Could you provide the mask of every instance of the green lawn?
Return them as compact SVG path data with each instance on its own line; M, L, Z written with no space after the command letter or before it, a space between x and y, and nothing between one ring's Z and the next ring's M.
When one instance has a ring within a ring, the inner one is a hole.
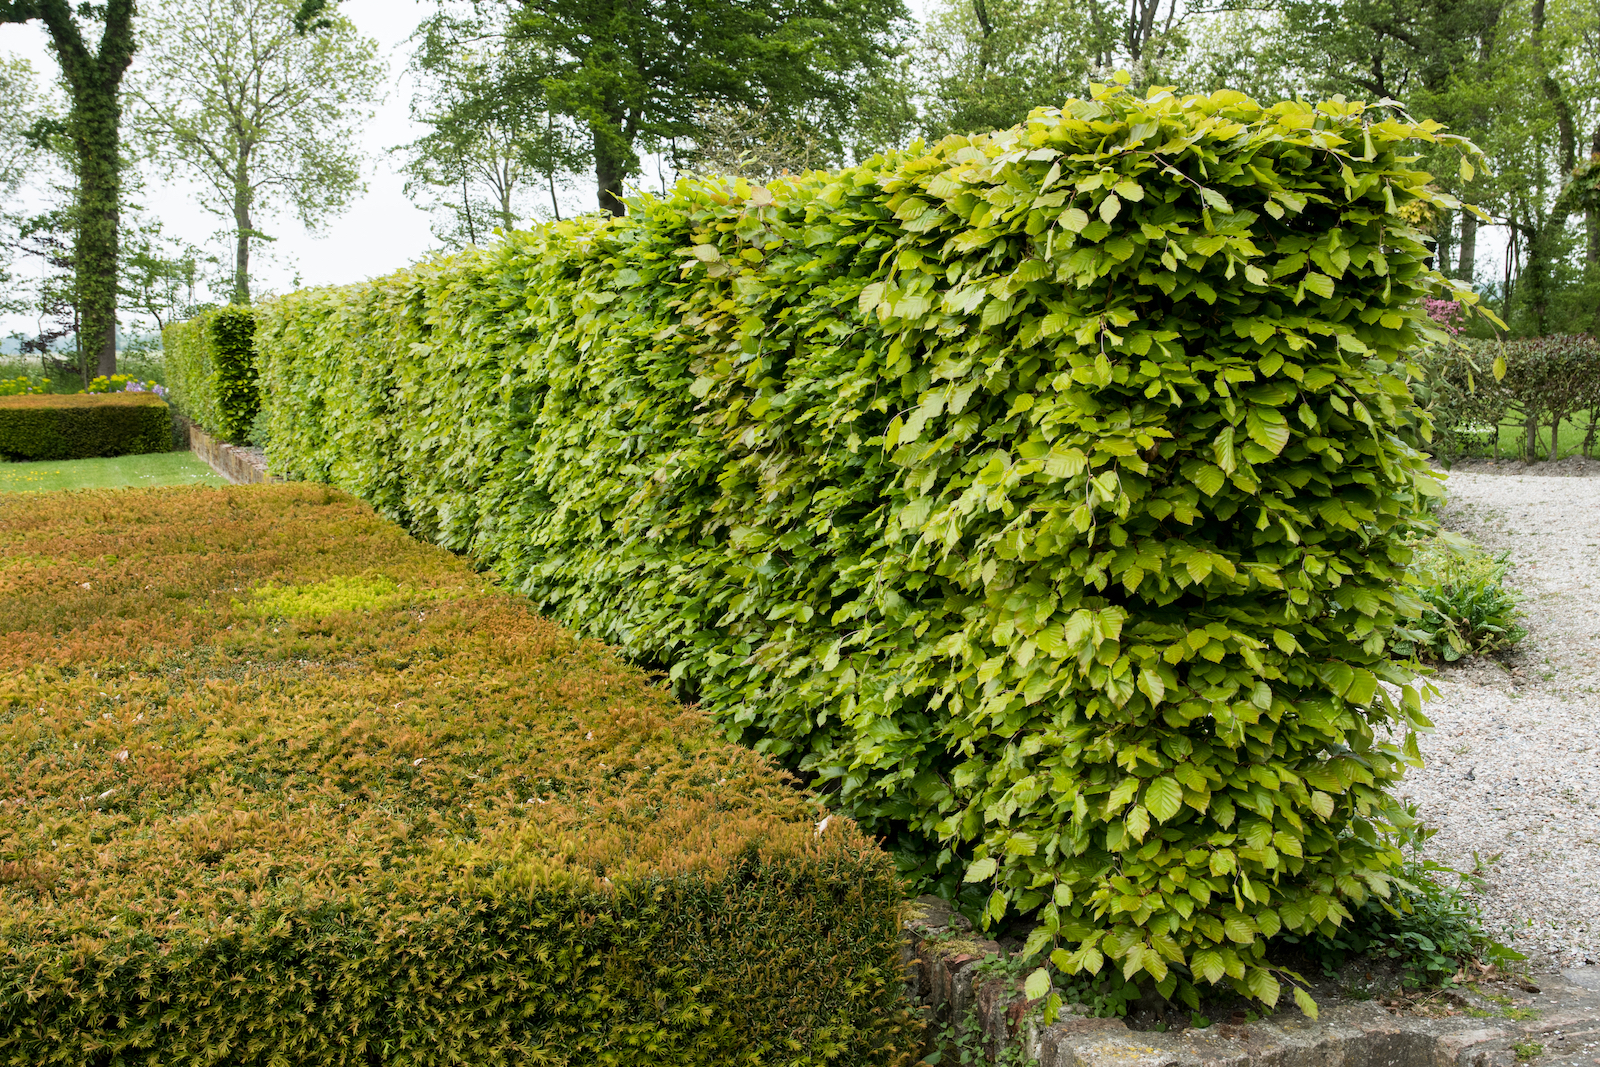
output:
M69 489L202 484L207 485L225 485L226 481L214 473L209 466L188 451L66 461L0 462L0 492L65 490Z
M1589 411L1576 412L1573 417L1562 421L1559 434L1557 459L1579 454L1588 426ZM1524 423L1509 414L1498 428L1499 457L1503 459L1516 459L1522 455L1526 432ZM1539 429L1535 460L1546 460L1550 458L1550 426L1544 423ZM1463 442L1467 455L1487 457L1492 453L1486 437L1479 436Z

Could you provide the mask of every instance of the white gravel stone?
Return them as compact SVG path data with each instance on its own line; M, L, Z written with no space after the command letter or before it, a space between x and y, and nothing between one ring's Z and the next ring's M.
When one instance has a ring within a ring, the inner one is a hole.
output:
M1485 659L1443 669L1434 680L1440 693L1425 709L1437 729L1421 739L1427 766L1408 775L1397 792L1417 802L1423 822L1439 830L1423 854L1460 870L1478 870L1487 884L1479 897L1488 930L1545 966L1600 964L1600 597L1600 476L1600 464L1564 461L1534 475L1513 464L1450 473L1444 524L1494 552L1510 551L1509 585L1521 593L1529 636L1505 665Z

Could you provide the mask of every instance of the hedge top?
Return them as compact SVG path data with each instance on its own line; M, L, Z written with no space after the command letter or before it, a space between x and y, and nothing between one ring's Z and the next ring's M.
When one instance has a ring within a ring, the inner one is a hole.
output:
M684 181L666 198L639 197L623 219L560 222L359 286L293 294L261 306L257 330L274 468L343 485L437 542L474 553L562 619L657 664L745 739L809 775L922 875L969 894L987 920L1018 910L1042 919L1037 941L1065 971L1115 964L1169 994L1220 981L1270 1003L1281 990L1264 942L1279 932L1332 932L1355 902L1391 892L1390 786L1418 756L1410 730L1425 725L1412 671L1395 653L1409 613L1406 536L1422 525L1438 480L1409 441L1429 429L1408 388L1410 348L1438 332L1419 300L1442 285L1408 211L1459 207L1414 166L1418 144L1472 148L1432 123L1408 124L1354 102L1255 104L1236 92L1192 98L1098 86L1093 98L1035 111L1025 125L773 182Z
M717 739L702 717L669 699L644 676L491 590L448 553L416 543L362 505L322 487L279 486L237 490L81 492L0 508L0 728L0 930L15 958L89 952L108 942L194 947L220 931L259 929L263 916L313 916L326 907L354 914L404 898L409 910L542 893L613 896L684 878L713 879L751 854L850 865L864 878L888 862L845 820L819 836L810 806L760 756Z
M0 396L0 409L56 409L89 408L116 406L166 406L166 401L156 394L119 392L102 394L38 394L7 396Z

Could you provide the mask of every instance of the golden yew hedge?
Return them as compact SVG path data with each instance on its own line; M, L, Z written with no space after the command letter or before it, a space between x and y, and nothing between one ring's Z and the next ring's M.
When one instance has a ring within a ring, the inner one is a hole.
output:
M819 836L815 809L765 758L726 742L701 714L677 704L647 676L495 591L446 551L417 543L358 501L319 485L14 496L0 505L0 1024L0 1064L746 1064L897 1063L911 1044L897 973L899 884L891 860L838 817Z

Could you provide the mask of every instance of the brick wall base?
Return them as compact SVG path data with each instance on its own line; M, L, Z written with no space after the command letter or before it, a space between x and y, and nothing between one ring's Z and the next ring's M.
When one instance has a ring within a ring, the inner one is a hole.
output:
M264 459L257 452L222 442L191 422L188 433L190 450L209 465L218 474L233 484L247 484L277 482L283 480L268 473Z

